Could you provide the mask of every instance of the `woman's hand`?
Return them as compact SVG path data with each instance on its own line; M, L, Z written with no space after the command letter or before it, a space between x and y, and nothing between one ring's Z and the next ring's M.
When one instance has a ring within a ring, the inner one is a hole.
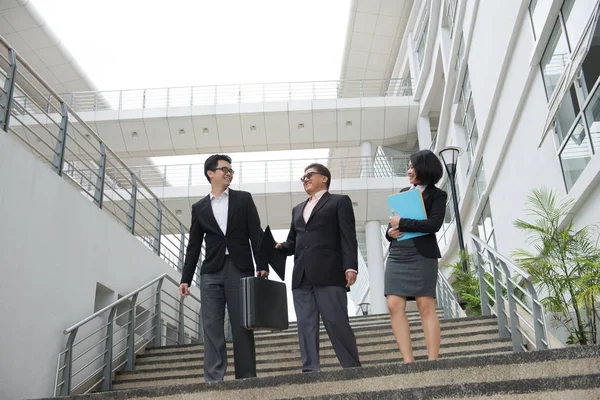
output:
M389 218L389 223L391 226L393 228L397 230L398 230L399 226L399 221L400 223L401 217L394 211L396 210L392 210L393 216Z
M394 239L397 239L399 238L404 234L401 232L396 228L390 228L387 232L388 236Z

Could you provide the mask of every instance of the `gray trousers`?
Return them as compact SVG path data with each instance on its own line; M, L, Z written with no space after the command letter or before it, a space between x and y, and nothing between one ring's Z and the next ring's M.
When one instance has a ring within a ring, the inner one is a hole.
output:
M303 372L313 372L320 371L319 348L319 315L320 315L337 357L343 368L357 367L361 366L359 359L356 340L348 319L346 289L339 286L322 286L312 285L304 279L301 286L293 291L294 306L297 318L298 333Z
M215 273L202 275L200 284L201 294L201 313L204 336L204 377L207 382L223 380L226 372L227 364L227 356L224 327L225 305L228 310L232 331L235 374L236 379L256 377L256 362L254 337L253 332L241 327L241 320L240 299L239 295L241 278L254 275L250 272L243 272L238 269L228 256L226 258L223 268Z

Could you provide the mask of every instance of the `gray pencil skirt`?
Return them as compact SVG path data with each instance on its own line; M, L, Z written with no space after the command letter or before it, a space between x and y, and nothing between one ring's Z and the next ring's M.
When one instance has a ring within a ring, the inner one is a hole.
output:
M438 261L434 258L427 258L421 255L416 248L412 239L408 239L398 242L392 243L386 265L385 276L385 286L384 291L385 295L394 295L411 298L419 296L436 297L436 290L438 267Z

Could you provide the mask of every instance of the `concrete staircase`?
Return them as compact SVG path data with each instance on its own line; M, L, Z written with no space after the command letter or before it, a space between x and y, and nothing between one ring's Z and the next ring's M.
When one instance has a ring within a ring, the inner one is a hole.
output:
M172 346L150 349L136 358L135 372L119 372L114 380L114 391L73 397L91 399L228 399L262 400L286 398L321 399L458 399L462 398L513 399L600 399L600 352L597 346L579 347L529 353L513 353L511 341L498 338L496 318L485 317L441 320L442 344L439 361L426 361L426 353L420 321L416 312L410 312L411 332L417 363L403 364L393 336L388 315L351 318L363 367L344 370L340 367L324 329L321 330L321 373L302 374L295 324L287 331L276 333L255 333L258 379L233 380L232 346L228 342L229 370L224 382L207 384L203 380L203 357L201 345Z

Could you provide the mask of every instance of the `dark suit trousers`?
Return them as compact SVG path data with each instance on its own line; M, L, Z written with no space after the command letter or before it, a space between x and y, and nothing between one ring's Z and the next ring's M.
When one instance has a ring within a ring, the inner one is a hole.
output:
M347 306L347 294L346 289L340 286L324 286L312 285L304 277L300 286L293 290L294 305L297 318L298 332L302 363L302 372L320 371L319 348L319 313L341 366L345 368L361 366L359 359L355 336L349 324Z
M224 267L215 273L201 275L200 283L201 295L201 312L204 336L204 377L207 382L223 380L226 372L227 364L227 355L224 328L225 305L227 305L232 329L235 375L236 379L252 377L256 377L256 367L255 346L253 332L241 327L241 316L239 292L240 288L240 278L252 276L252 272L243 272L238 269L229 257L225 257Z

